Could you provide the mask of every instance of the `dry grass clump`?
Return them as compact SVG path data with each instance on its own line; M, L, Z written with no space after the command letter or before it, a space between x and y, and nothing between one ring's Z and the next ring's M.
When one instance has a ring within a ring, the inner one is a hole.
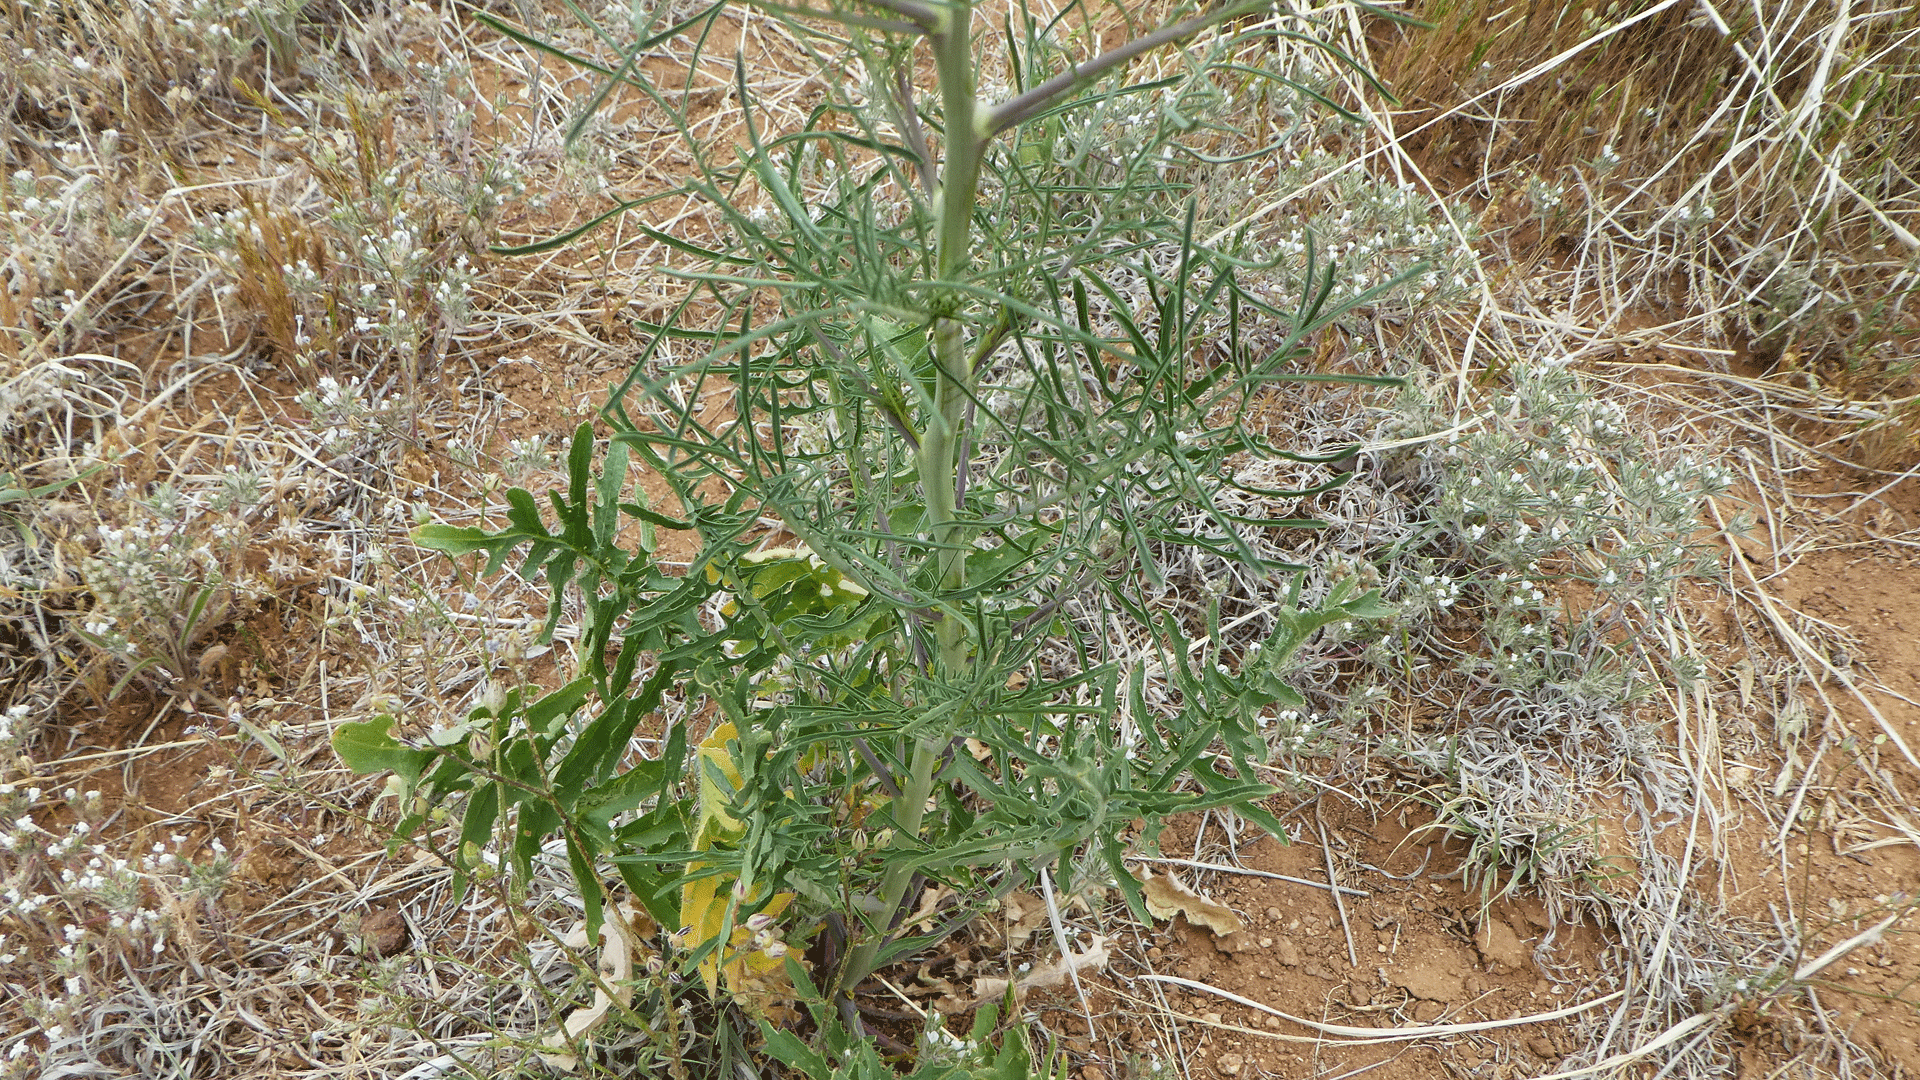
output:
M1887 400L1860 446L1867 465L1895 465L1913 453L1913 269L1920 252L1920 182L1911 169L1920 156L1913 94L1919 27L1911 5L1786 3L1773 4L1529 5L1430 2L1409 12L1437 25L1376 35L1375 60L1409 107L1393 119L1394 132L1453 190L1497 202L1515 262L1562 271L1554 308L1607 330L1636 331L1659 319L1661 334L1705 345L1735 344L1765 370L1834 397Z

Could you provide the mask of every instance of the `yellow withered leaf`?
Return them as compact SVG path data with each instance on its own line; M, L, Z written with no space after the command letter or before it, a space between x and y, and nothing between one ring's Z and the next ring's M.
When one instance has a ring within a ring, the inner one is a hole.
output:
M789 906L795 895L788 891L771 896L760 912L767 926L751 927L737 924L740 905L752 906L766 894L759 886L736 898L737 876L731 873L701 875L709 864L694 862L687 866L688 881L682 887L681 918L685 931L684 948L697 950L721 936L732 911L737 922L727 940L702 959L698 967L710 993L716 993L722 983L756 1015L776 1014L792 996L784 965L785 947L771 927L771 920ZM737 841L746 828L729 810L743 775L727 745L739 738L736 726L729 721L718 725L695 749L695 765L698 771L698 807L693 839L694 850L709 850L716 844Z
M698 813L693 838L695 850L706 850L714 839L735 840L744 829L744 824L730 813L729 808L743 777L726 744L738 739L737 729L732 722L722 722L695 749L694 765L698 784ZM718 772L729 786L723 788L714 776Z

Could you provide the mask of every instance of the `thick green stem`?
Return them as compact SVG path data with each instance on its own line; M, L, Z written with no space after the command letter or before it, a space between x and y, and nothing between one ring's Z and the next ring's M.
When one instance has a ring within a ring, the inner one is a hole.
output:
M970 249L970 230L986 139L976 128L970 4L960 2L945 9L939 29L930 36L938 68L945 129L945 158L941 165L937 273L941 280L952 281L965 271ZM960 298L952 293L937 300L942 308L932 326L932 353L936 368L935 409L922 444L919 465L934 540L939 547L940 590L951 593L964 587L965 538L955 524L958 470L966 464L957 460L957 449L963 441L966 405L973 393L973 374L967 353L964 326L956 316ZM949 609L936 624L939 668L951 675L966 665L965 628Z
M976 128L973 59L971 52L971 3L956 3L944 10L941 28L931 36L939 77L944 123L945 144L940 181L940 228L937 272L941 279L949 280L964 267L970 247L970 227L986 139Z
M937 546L939 591L950 595L965 587L965 536L958 520L957 491L967 405L975 390L964 324L957 316L961 299L955 292L938 298L931 333L931 351L936 373L933 410L920 441L917 464L925 498L931 535ZM971 32L971 4L963 1L943 6L930 36L938 69L946 137L938 195L939 229L937 276L951 282L965 272L969 256L971 223L987 137L977 129ZM915 846L946 739L917 738L901 794L894 802L892 848L909 849ZM841 973L841 992L847 994L872 971L892 920L900 909L915 873L912 862L898 857L883 875L879 891L881 925L854 949ZM937 620L935 671L949 678L962 675L969 662L964 623L949 606Z
M965 585L965 546L962 531L957 525L957 452L962 440L966 401L971 379L966 367L962 324L956 318L939 318L933 325L933 352L938 373L934 414L926 428L918 461L934 541L938 545L939 587L943 593L953 593ZM935 627L938 668L948 675L957 674L966 662L964 626L951 607L941 611Z
M892 920L904 902L915 872L912 863L897 858L883 876L879 891L881 923L858 944L850 954L840 975L840 992L847 995L875 969L879 951L886 939ZM890 846L909 847L918 834L928 800L932 793L936 768L945 747L944 741L924 738L916 741L908 776L899 797L893 801L894 836Z

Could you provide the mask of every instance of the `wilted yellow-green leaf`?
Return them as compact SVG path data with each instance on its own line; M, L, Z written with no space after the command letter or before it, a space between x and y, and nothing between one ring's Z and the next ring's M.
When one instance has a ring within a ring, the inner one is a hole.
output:
M798 557L807 554L811 554L811 550L803 546L798 548L786 547L771 548L743 554L739 560L742 565L755 566L776 561Z
M692 840L696 850L707 850L714 839L735 840L744 830L744 824L730 813L729 808L739 785L743 782L742 774L727 747L728 743L737 740L738 734L733 722L720 723L696 748L694 762L698 783L698 814ZM713 775L718 772L730 786L723 788Z
M697 817L691 840L696 850L709 850L715 839L735 839L744 829L743 823L728 811L735 790L722 787L713 774L717 772L732 786L742 782L742 775L726 746L737 738L737 727L729 721L716 726L695 749L694 763L697 779ZM687 866L687 882L682 886L681 917L688 934L684 947L695 951L720 935L724 926L735 876L727 874L699 876L707 864L695 862ZM700 969L710 992L717 992L719 962L718 949L701 962Z
M792 1000L792 987L784 966L785 946L770 924L757 930L736 924L726 943L703 958L698 967L710 993L717 993L721 982L755 1015L777 1018ZM744 825L729 809L743 775L727 746L739 737L734 724L720 723L695 749L695 762L698 772L698 814L692 842L696 850L710 850L715 844L735 841L744 831ZM694 862L687 866L688 881L682 886L681 915L687 934L683 947L695 951L718 938L726 927L730 910L737 914L735 895L736 874L724 873L700 876L709 864ZM795 894L785 891L771 897L760 913L772 919L790 904ZM757 887L740 899L751 908L765 893Z
M721 968L722 981L730 994L751 1015L778 1024L796 1018L795 991L786 967L787 949L778 926L769 921L764 927L736 926L729 939L728 954ZM785 910L795 897L793 892L783 892L774 895L760 913L770 920Z

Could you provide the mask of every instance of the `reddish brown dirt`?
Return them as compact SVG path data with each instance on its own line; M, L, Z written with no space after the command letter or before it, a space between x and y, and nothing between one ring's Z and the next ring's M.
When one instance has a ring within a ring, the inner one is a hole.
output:
M1345 928L1330 890L1244 875L1207 873L1210 896L1241 914L1247 930L1224 939L1180 916L1158 928L1137 956L1118 962L1092 1005L1120 1044L1141 1057L1187 1054L1195 1076L1292 1078L1334 1075L1358 1069L1393 1080L1422 1080L1447 1066L1472 1069L1495 1059L1542 1072L1576 1046L1568 1021L1544 1021L1492 1033L1360 1047L1315 1038L1312 1030L1195 986L1144 981L1137 976L1156 973L1207 986L1316 1023L1365 1028L1474 1023L1551 1012L1589 998L1604 942L1594 926L1552 928L1542 904L1522 897L1484 907L1480 895L1463 893L1456 875L1462 847L1420 827L1428 816L1416 809L1373 821L1358 813L1328 816L1328 837L1341 884L1369 895L1345 897ZM1325 883L1327 848L1263 839L1239 851L1245 868ZM1179 1020L1177 1049L1144 1022L1159 1007L1157 991ZM1191 825L1170 830L1164 850L1192 854ZM1079 1011L1070 994L1054 1001L1065 1012ZM1110 1076L1119 1063L1094 1061L1093 1068ZM1190 881L1197 871L1163 865ZM1536 960L1536 954L1554 968L1555 979ZM1072 1030L1064 1015L1056 1025Z
M1920 896L1920 850L1888 825L1912 827L1920 815L1920 774L1895 745L1892 734L1920 754L1920 572L1911 548L1885 543L1882 538L1920 528L1920 481L1906 480L1874 502L1859 503L1838 543L1789 562L1778 579L1778 599L1795 610L1852 632L1856 644L1830 644L1828 659L1846 678L1830 676L1809 703L1813 721L1834 723L1842 742L1823 768L1811 767L1802 816L1811 824L1806 834L1790 837L1778 863L1787 891L1799 893L1814 936L1807 949L1809 957L1880 922L1892 898ZM1893 1068L1920 1075L1920 954L1911 937L1920 920L1909 913L1881 941L1858 949L1822 973L1820 982L1831 1021ZM1878 488L1883 481L1872 479L1841 489ZM1859 688L1879 717L1848 689L1847 683ZM1881 784L1869 783L1864 770L1881 771ZM1873 796L1881 787L1901 797Z

